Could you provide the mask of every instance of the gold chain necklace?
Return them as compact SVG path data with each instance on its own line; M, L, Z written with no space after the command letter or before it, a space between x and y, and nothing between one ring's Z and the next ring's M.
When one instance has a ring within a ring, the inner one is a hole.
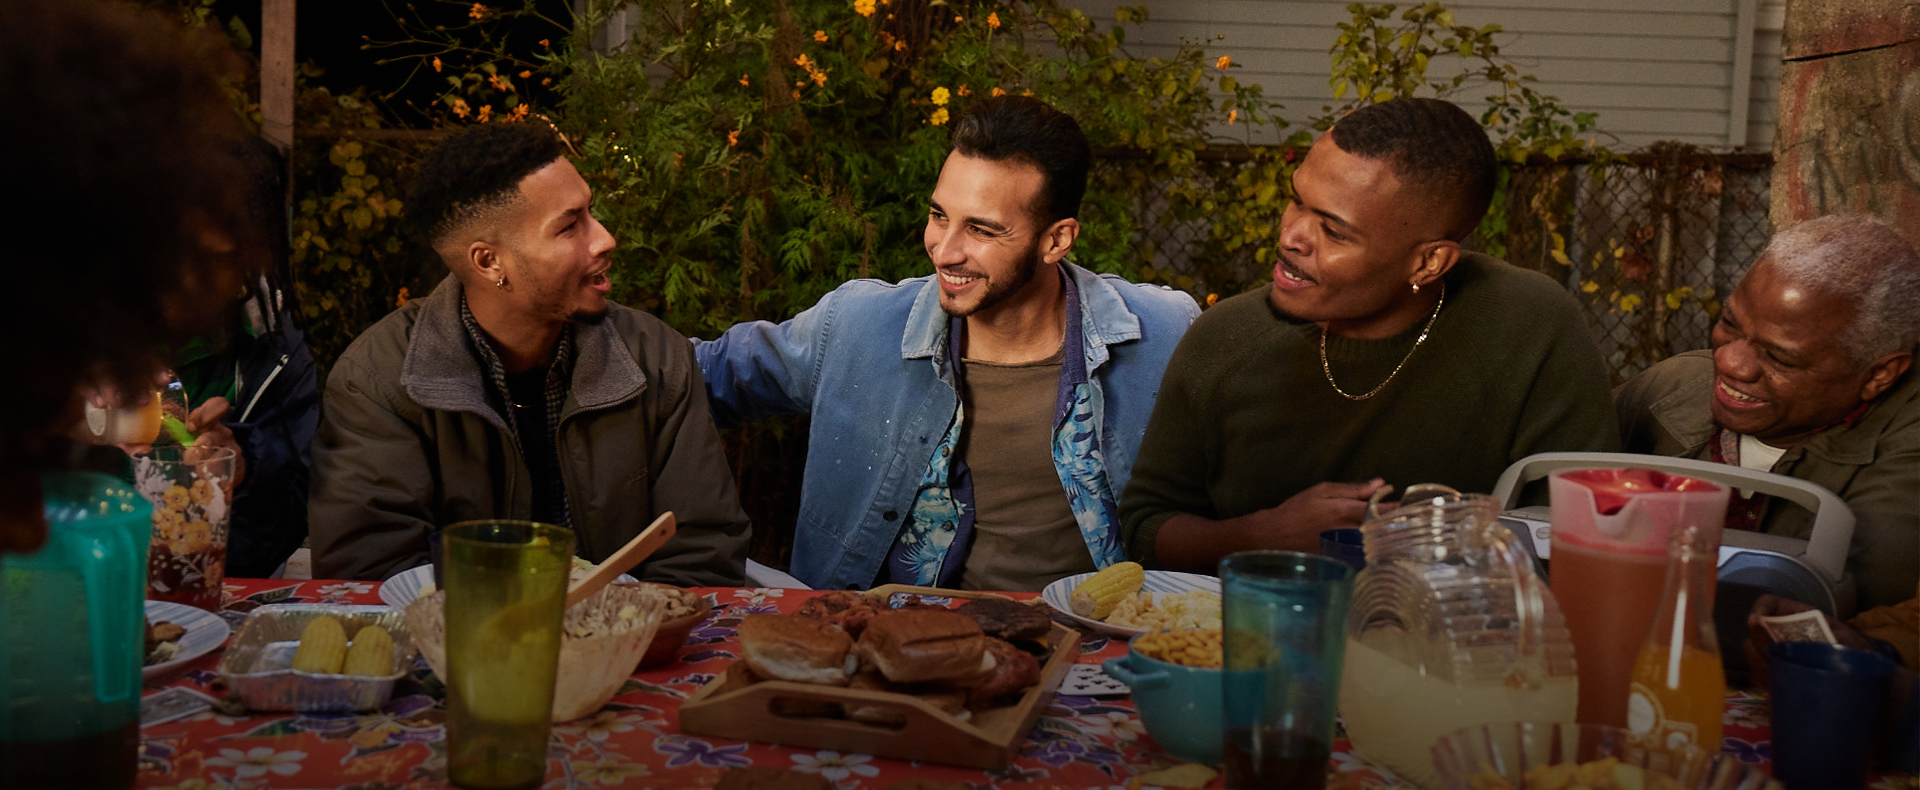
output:
M1331 372L1327 355L1327 337L1329 332L1323 330L1319 346L1322 368L1328 382L1339 395L1351 401L1360 401L1372 398L1386 387L1410 359L1414 352L1427 338L1441 308L1444 304L1446 293L1445 281L1442 281L1438 300L1420 334L1407 354L1380 385L1368 392L1358 396L1350 394L1340 388Z

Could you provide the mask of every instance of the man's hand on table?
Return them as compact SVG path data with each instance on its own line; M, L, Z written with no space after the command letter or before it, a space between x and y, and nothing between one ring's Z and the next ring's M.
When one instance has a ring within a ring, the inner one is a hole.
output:
M1318 553L1321 531L1357 527L1363 519L1369 498L1387 483L1377 478L1363 483L1324 482L1303 490L1276 506L1229 519L1213 520L1190 514L1177 514L1163 523L1155 542L1156 561L1162 568L1212 574L1220 558L1238 551L1273 549Z

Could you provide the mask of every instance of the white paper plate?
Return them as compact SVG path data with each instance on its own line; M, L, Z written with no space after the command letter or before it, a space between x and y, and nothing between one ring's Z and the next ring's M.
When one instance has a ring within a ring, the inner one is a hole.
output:
M380 599L385 603L396 608L404 608L420 595L420 590L432 581L432 565L424 565L403 572L388 579L381 586L378 592ZM627 574L621 574L614 581L627 582L638 582L635 578Z
M179 650L171 660L158 664L143 666L143 681L160 677L221 646L231 633L231 628L225 620L214 614L198 608L171 602L148 600L145 604L145 616L149 622L168 621L187 629L178 642Z
M1042 592L1042 599L1057 611L1090 628L1103 633L1120 636L1131 636L1143 633L1143 629L1115 625L1074 615L1070 603L1071 591L1093 573L1083 573L1060 579L1048 585ZM1198 590L1204 590L1218 594L1221 588L1218 577L1179 572L1147 570L1141 591L1153 594L1156 602L1164 596Z

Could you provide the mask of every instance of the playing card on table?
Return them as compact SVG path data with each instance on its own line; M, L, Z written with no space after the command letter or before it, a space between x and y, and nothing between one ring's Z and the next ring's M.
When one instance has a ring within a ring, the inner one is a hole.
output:
M1775 642L1811 642L1839 644L1823 615L1818 609L1795 614L1775 617L1759 617L1760 622Z
M143 698L141 702L141 726L145 727L168 722L209 709L215 702L214 697L185 687L170 687Z
M1122 695L1130 693L1130 686L1105 673L1099 665L1089 664L1074 664L1069 670L1059 688L1059 693L1080 696L1097 696Z

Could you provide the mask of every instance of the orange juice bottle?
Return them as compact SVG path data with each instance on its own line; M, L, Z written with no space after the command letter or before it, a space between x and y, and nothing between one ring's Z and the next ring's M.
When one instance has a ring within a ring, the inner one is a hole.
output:
M1725 697L1725 682L1710 605L1718 549L1700 529L1688 527L1670 531L1667 569L1662 599L1633 668L1628 697L1628 729L1645 747L1674 750L1694 745L1711 754L1721 747L1721 723Z

